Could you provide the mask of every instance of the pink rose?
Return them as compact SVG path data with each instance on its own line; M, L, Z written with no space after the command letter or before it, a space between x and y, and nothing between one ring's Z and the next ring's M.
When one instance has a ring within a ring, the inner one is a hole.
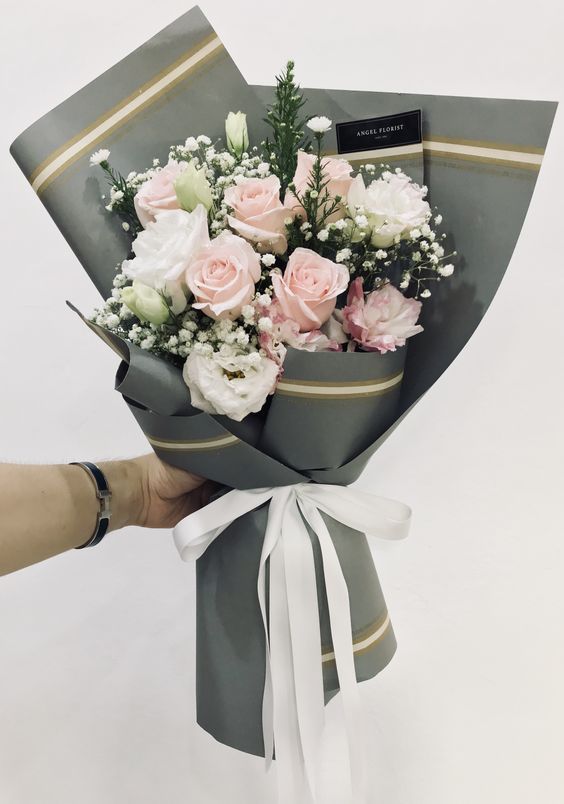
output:
M349 282L349 271L344 265L337 264L309 249L296 248L290 257L283 276L276 272L270 273L275 294L285 315L297 323L301 333L317 329L329 319L335 307L337 296L346 290Z
M275 175L265 178L247 178L240 181L237 185L230 187L225 191L224 198L227 205L233 208L233 214L228 216L229 226L246 239L252 242L261 244L261 250L282 254L287 250L284 220L289 217L289 213L280 200L280 181Z
M343 328L365 351L395 351L396 347L405 345L406 339L422 331L423 327L416 324L421 308L421 302L407 298L398 290L390 284L370 293L365 297L363 290L363 280L360 276L351 283L347 299L347 304L343 310Z
M353 180L350 175L353 169L351 165L345 160L326 157L321 161L324 174L324 181L329 181L323 192L327 191L332 200L338 195L343 199L343 203L326 220L326 222L332 222L344 216L347 195ZM311 172L316 158L314 154L310 154L299 150L296 171L293 179L293 183L298 194L302 195L306 189L311 177ZM305 212L294 194L288 191L285 198L285 206L305 218Z
M243 307L251 301L255 292L255 284L260 279L261 273L260 259L258 255L246 241L230 232L224 231L196 254L186 270L186 283L196 299L192 306L213 319L229 318L234 319L240 315Z
M156 216L160 211L180 209L174 186L175 180L187 165L171 160L140 187L134 198L135 209L140 222L144 228L151 222L155 220Z

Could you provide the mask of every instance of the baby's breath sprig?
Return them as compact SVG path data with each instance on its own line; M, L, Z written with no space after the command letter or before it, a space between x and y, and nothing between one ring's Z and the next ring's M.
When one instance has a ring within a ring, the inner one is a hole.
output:
M108 211L114 212L122 218L125 224L123 228L134 236L142 229L135 210L134 201L136 190L122 174L111 166L108 160L111 151L102 149L91 156L90 161L91 166L99 166L106 176L110 189L110 200L106 207Z

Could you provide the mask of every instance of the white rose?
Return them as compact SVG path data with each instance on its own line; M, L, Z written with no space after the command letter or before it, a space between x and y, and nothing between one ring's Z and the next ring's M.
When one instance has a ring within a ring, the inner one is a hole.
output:
M230 111L225 122L226 139L229 150L236 155L239 156L249 148L249 139L245 113L240 111L236 113Z
M192 351L185 362L183 373L184 379L190 390L192 405L208 413L225 415L239 422L250 413L261 410L269 394L273 392L278 378L279 368L275 362L257 352L229 355L223 355L218 352L208 355Z
M387 171L386 176L373 181L366 188L361 174L356 176L348 192L347 201L351 217L356 217L356 207L362 207L372 231L371 238L373 245L383 248L393 245L395 237L407 238L412 230L423 225L432 214L428 202L424 200L427 190L420 187L404 174L392 174Z
M164 292L172 298L172 311L176 314L185 309L187 302L184 275L192 256L209 243L209 237L207 225L207 211L200 205L191 213L181 210L164 211L158 214L156 220L148 223L146 228L138 234L132 245L132 249L135 255L134 259L123 261L122 271L126 277L139 281L155 290Z

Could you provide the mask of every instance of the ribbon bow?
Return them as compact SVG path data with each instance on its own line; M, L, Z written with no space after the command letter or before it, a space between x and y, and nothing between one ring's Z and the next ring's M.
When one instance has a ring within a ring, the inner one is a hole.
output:
M353 640L348 589L334 545L321 512L354 529L375 537L396 540L407 536L412 511L404 504L346 487L326 484L301 483L282 487L231 491L181 521L174 530L174 540L183 561L196 560L219 535L236 519L266 503L270 503L258 575L257 588L266 639L266 672L263 699L263 731L267 769L276 750L279 804L298 804L316 801L316 772L324 722L324 690L321 658L322 654L314 557L306 522L318 539L321 551L333 647L349 745L352 803L359 804L366 801L366 776L363 745L358 730L361 708L354 663ZM269 611L266 606L266 559L269 563Z

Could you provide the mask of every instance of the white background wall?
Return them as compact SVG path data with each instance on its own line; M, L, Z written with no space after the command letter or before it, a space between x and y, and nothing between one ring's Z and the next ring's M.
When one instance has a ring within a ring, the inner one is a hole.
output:
M372 795L377 804L559 804L563 803L564 535L562 524L564 375L562 357L564 126L560 110L531 207L506 278L482 325L458 359L373 459L360 485L410 503L416 513L410 540L390 547L375 544L375 554L401 648L389 669L362 687L370 719L369 757L373 765ZM0 800L1 804L270 804L272 792L259 760L222 747L194 725L193 570L179 560L169 532L129 530L110 536L99 549L70 553L0 579ZM86 311L97 302L97 293L8 155L8 144L23 128L186 10L181 0L152 4L131 0L12 2L3 8L1 32L0 228L2 292L0 296L0 459L26 462L117 457L145 451L144 438L111 385L117 360L63 305L67 297ZM404 2L395 20L391 3L266 2L207 0L202 6L250 83L267 83L290 55L304 85L410 92L563 100L562 21L556 0L521 7L513 2ZM336 781L323 804L340 801ZM329 706L330 723L335 727L337 707Z

